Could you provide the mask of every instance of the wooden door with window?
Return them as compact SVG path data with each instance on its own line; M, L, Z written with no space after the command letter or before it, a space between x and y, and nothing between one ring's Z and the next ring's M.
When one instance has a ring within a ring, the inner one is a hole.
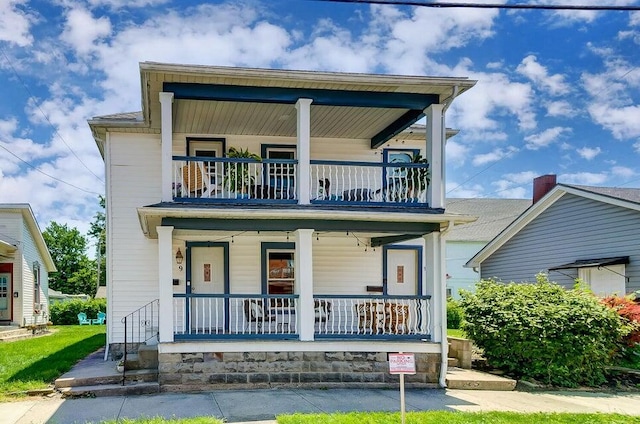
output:
M225 294L225 282L227 274L224 247L219 246L190 247L190 286L187 287L187 291L194 295ZM223 297L216 297L198 296L191 299L190 308L190 323L192 330L198 333L217 333L229 327L225 317L228 303Z
M11 273L7 272L0 272L0 321L12 321L12 282Z

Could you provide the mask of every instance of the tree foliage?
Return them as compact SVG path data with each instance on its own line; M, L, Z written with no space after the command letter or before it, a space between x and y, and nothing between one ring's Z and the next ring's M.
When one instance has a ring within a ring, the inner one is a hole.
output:
M51 288L67 294L87 294L94 297L96 290L95 263L86 256L87 239L75 228L69 228L66 224L62 225L52 221L42 234L44 238L57 269L57 272L50 275L49 283Z
M484 352L487 361L492 365L520 378L531 379L552 385L570 387L581 385L599 385L605 381L605 366L610 363L617 344L624 333L624 326L616 312L605 306L589 292L578 287L572 290L567 290L547 279L546 275L539 274L536 283L504 284L491 280L483 280L477 286L475 294L463 290L461 303L464 310L463 330Z
M99 202L102 209L95 214L94 219L91 223L88 235L96 241L96 258L98 270L99 286L106 286L106 216L104 211L105 209L105 196L99 196Z
M96 318L98 312L106 312L106 299L94 299L86 300L75 299L70 301L55 303L50 306L50 318L54 325L71 325L78 324L78 319L77 315L82 312L86 313L86 314L89 319Z

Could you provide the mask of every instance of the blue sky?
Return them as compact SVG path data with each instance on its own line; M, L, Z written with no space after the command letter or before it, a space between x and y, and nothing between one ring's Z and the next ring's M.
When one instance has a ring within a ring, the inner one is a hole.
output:
M601 186L640 187L640 12L522 11L490 9L446 9L335 3L300 0L195 1L175 0L4 0L0 2L0 203L31 203L42 228L52 220L85 230L98 208L97 195L104 193L104 165L85 121L93 116L140 110L139 61L313 70L466 77L478 80L478 85L455 101L447 114L447 126L461 130L447 145L447 197L530 198L532 178L549 173L557 173L559 182ZM592 0L521 0L533 4L590 4ZM640 5L640 0L601 0L602 5ZM486 3L503 3L507 0L473 0Z

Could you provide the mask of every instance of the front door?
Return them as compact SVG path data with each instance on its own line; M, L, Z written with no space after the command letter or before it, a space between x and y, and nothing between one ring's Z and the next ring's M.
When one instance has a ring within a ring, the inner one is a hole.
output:
M213 242L203 246L194 246L190 248L190 286L187 286L187 292L193 294L190 305L190 320L192 331L202 334L215 334L223 332L227 328L228 302L222 297L208 297L207 294L223 294L228 293L227 280L228 275L226 253L227 245L212 246Z
M0 273L0 321L11 321L11 298L12 288L11 273Z
M419 267L421 250L417 247L403 246L401 247L388 247L386 250L386 273L385 277L387 282L386 293L389 295L395 295L414 296L420 294L419 281L420 283L420 271Z

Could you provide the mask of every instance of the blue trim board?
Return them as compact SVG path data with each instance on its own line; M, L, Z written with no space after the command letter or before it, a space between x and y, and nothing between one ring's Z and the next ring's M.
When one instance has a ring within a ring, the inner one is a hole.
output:
M389 250L415 250L417 259L416 263L417 287L418 296L423 296L424 292L423 281L423 247L418 245L384 245L382 254L383 266L382 276L383 280L383 294L387 299L388 291L388 284L387 280L388 264L387 262Z
M401 132L425 116L424 109L410 110L371 138L370 145L372 149L376 149ZM426 141L426 134L425 139Z
M225 219L203 218L178 218L166 217L162 219L162 226L172 226L176 229L183 230L219 230L242 231L295 231L302 228L309 228L319 231L356 231L360 232L364 231L406 234L414 234L418 237L434 231L439 231L440 225L436 223L410 222L362 221L310 219Z
M263 160L267 158L267 149L271 148L286 149L291 149L296 151L296 156L297 154L297 144L263 144L265 143L261 144L261 156ZM297 163L297 160L294 161Z
M307 98L313 100L311 105L409 109L415 109L421 112L429 106L439 102L439 96L435 94L425 94L394 92L353 91L318 89L253 86L236 86L220 84L208 84L165 82L163 86L163 92L174 92L174 99L247 102L262 103L274 103L295 104L300 98Z
M267 283L267 250L295 250L295 242L261 242L261 290L262 294L266 295L268 290ZM294 255L294 262L296 259Z

